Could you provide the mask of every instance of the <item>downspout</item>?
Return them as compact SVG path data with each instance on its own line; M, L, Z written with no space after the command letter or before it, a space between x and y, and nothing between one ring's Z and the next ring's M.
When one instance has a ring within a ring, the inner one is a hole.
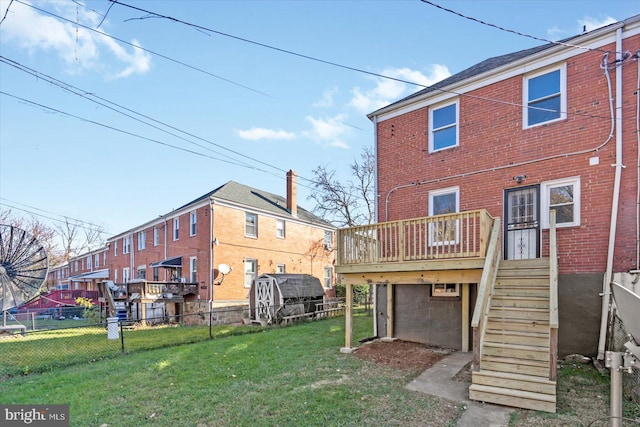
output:
M616 29L616 59L618 64L616 68L616 158L614 166L615 170L611 213L609 239L606 270L603 282L601 320L599 341L598 348L598 360L604 360L607 330L609 307L611 299L610 283L612 279L616 232L621 176L623 166L622 161L622 54L622 28Z
M209 310L212 310L213 306L213 290L214 262L213 245L214 247L213 238L213 223L214 225L213 216L213 203L211 199L209 201L210 216L209 233L209 281L208 285L209 289Z
M166 215L163 219L164 223L164 243L163 241L164 249L164 255L163 259L167 259L167 220ZM164 268L164 280L167 280L167 275L166 268Z
M379 199L378 190L378 134L377 130L378 122L378 116L373 116L374 134L374 156L375 160L374 175L374 217L376 222L379 222L379 212L378 203ZM377 304L377 284L373 284L373 336L377 337L378 335Z

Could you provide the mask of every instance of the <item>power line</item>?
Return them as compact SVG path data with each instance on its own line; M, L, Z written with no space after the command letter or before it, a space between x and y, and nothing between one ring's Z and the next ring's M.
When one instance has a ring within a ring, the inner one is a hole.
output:
M138 45L116 37L106 33L74 21L24 2L20 0L12 0L38 11L57 18L64 21L96 33L103 36L107 37L135 48L183 66L210 76L234 85L268 97L272 97L269 94L215 74L197 67L188 64L151 50Z

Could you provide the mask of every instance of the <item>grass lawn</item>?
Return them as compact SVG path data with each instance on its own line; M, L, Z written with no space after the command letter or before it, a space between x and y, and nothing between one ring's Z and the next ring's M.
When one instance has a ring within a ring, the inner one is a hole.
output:
M316 426L350 426L354 425L397 426L440 426L453 425L461 410L451 402L407 390L405 386L416 374L382 367L338 351L344 344L344 318L332 318L285 328L267 329L257 333L233 336L186 345L131 353L96 362L80 364L43 373L10 378L0 383L0 402L26 404L70 404L71 426L288 426L293 425ZM359 315L354 318L354 340L372 335L372 316Z

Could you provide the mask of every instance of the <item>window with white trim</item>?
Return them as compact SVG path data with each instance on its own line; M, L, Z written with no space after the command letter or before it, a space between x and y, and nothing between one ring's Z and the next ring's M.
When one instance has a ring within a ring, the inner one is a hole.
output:
M276 267L276 273L279 274L285 274L286 272L286 268L285 264L277 264Z
M146 279L146 266L145 265L137 267L136 276L137 279Z
M106 266L107 258L107 251L103 252L103 266Z
M99 268L100 258L99 254L97 254L93 257L95 258L94 261L94 266L95 268Z
M118 241L116 241L118 240L114 241L114 256L117 256L118 254Z
M333 233L330 231L325 231L324 234L324 249L329 251L333 249Z
M429 192L429 216L452 214L459 212L459 187L451 187ZM444 217L440 220L430 222L429 241L431 245L455 244L458 240L459 219L455 218L450 218Z
M252 284L257 275L257 271L258 267L257 260L253 259L244 259L244 287L247 288L251 287Z
M196 283L197 281L197 257L190 257L190 282L192 283Z
M128 237L123 237L122 241L123 243L122 253L125 254L131 253L130 252L130 237L126 236Z
M92 265L93 259L92 261L92 256L90 253L86 258L86 267L82 267L85 269L90 270Z
M141 251L145 249L146 247L146 230L145 230L138 232L138 237L137 235L138 243L138 251Z
M541 222L543 228L549 228L549 217L548 213L552 209L556 211L556 223L557 227L568 227L580 225L580 178L577 177L563 179L545 182L541 183L542 203L542 215Z
M129 281L130 277L130 271L129 267L124 267L122 271L123 275L123 282L126 283Z
M197 215L196 211L192 211L189 216L190 218L190 236L195 236L197 231Z
M153 280L155 281L159 281L159 267L153 267Z
M559 120L566 119L567 102L566 99L566 66L563 64L562 66L540 72L529 74L524 76L523 90L524 91L523 112L523 127L527 128Z
M245 236L250 237L257 237L258 229L257 215L252 213L245 213Z
M324 269L323 281L323 285L325 289L330 289L332 288L333 280L333 268L329 266L325 266Z
M173 239L174 241L179 239L179 232L180 222L179 218L174 218L173 223Z
M458 100L451 103L433 106L429 110L429 152L434 152L453 147L459 145L458 119L459 113Z
M154 246L158 246L159 244L159 230L157 226L154 226L153 231L153 244Z
M285 238L285 221L281 219L277 219L276 222L276 237L279 238Z

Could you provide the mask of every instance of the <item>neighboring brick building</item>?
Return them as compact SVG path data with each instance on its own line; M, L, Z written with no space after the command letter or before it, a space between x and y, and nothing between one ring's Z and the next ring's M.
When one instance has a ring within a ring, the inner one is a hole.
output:
M610 296L600 297L613 277L629 283L637 281L639 266L638 145L638 79L640 63L640 15L562 41L488 59L369 115L375 126L377 165L378 223L481 209L502 220L502 259L548 258L549 211L555 208L558 219L559 285L559 354L578 353L591 356L602 351L602 315ZM460 305L421 296L424 291L413 286L398 286L389 304L409 303L395 311L394 336L443 345L460 345L460 325L445 320L460 317ZM353 284L369 270L342 265L338 258L337 273L352 273ZM372 283L403 283L398 272L382 274ZM401 328L428 314L431 320L407 333ZM384 332L385 310L384 301L379 309L378 326ZM465 237L457 235L444 245L457 243ZM383 295L386 284L376 286ZM474 286L470 290L473 302Z
M287 197L282 197L231 181L175 210L108 239L106 264L110 272L109 279L119 284L137 278L158 281L178 280L199 283L198 299L218 303L246 301L249 288L254 277L263 273L304 273L319 277L328 295L334 296L334 264L333 237L336 227L296 205L296 174L291 170L287 175ZM232 271L224 276L219 269L221 264L228 266Z

